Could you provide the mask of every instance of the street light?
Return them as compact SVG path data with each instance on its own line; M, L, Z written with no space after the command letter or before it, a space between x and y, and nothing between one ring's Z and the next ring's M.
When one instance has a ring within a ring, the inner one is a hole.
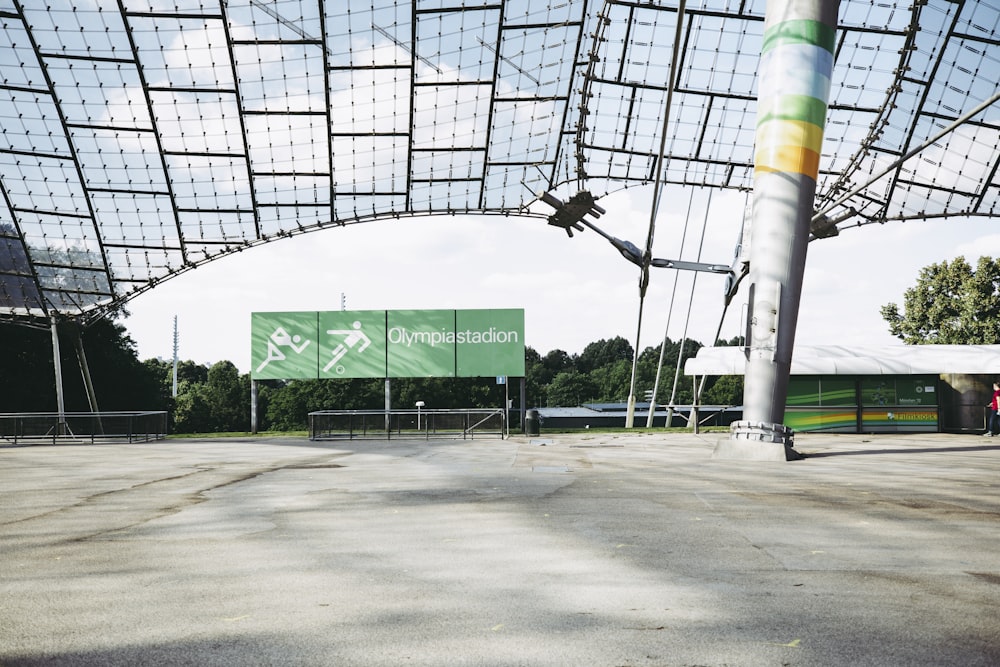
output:
M421 430L421 410L425 405L425 401L416 401L415 405L417 409L417 427L418 431Z

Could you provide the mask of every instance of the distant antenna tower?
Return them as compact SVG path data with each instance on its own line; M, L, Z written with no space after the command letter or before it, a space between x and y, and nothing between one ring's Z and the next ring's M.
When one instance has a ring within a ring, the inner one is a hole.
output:
M172 396L176 398L178 391L178 352L179 346L178 323L178 319L175 314L174 319L173 344L173 357L172 380Z

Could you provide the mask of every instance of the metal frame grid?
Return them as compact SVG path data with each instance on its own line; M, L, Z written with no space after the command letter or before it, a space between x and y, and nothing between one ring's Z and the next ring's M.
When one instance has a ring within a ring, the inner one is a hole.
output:
M764 0L703 0L686 5L676 81L670 78L677 2L470 0L335 2L327 0L50 0L44 3L0 0L0 318L99 317L164 279L235 251L303 232L388 217L465 213L542 215L544 207L531 207L541 192L597 194L655 181L667 89L673 96L661 178L666 185L748 189L752 186L757 77L763 30ZM1000 67L1000 5L997 0L894 2L843 0L817 199L829 235L834 227L938 216L994 216L1000 191L1000 111L994 106Z

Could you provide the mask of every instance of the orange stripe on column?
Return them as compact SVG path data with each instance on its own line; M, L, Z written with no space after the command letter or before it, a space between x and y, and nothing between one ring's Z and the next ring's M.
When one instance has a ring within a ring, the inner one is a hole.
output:
M818 179L819 153L801 146L791 145L774 145L760 147L755 154L755 174L769 172L789 172L802 174L810 177L814 180Z

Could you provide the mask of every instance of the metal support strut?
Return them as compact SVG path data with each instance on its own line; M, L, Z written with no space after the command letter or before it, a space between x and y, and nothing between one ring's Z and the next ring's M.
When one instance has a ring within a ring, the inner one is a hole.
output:
M61 362L60 345L58 331L58 321L57 316L53 315L50 324L52 343L57 408L58 420L55 427L57 436L67 435L68 429L66 418L64 392Z

